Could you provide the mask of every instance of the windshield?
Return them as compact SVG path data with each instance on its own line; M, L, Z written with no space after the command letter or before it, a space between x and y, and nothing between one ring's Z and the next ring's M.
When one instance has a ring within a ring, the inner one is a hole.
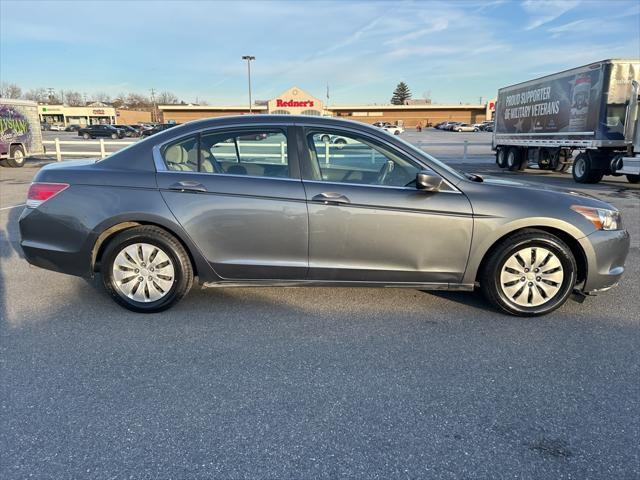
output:
M462 180L467 177L461 172L453 168L432 156L416 146L410 143L403 139L396 136L396 139L401 142L406 146L416 153L421 157L425 159L429 162L446 171L455 177Z

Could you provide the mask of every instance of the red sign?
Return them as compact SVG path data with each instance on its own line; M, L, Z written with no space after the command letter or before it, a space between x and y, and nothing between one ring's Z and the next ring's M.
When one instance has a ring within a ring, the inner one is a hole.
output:
M494 101L490 101L489 104L489 110L491 111L495 111L495 103Z
M312 107L314 106L314 102L309 100L305 101L300 101L290 100L286 101L281 99L276 99L276 106L279 107Z
M94 115L104 115L105 113L106 112L102 109L95 109L92 111Z

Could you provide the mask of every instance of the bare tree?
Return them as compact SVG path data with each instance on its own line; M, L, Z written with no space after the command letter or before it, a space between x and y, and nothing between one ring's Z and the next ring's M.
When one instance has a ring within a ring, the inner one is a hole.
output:
M166 105L175 104L179 103L179 99L176 95L172 93L167 91L163 91L158 95L157 100L157 104L162 105Z
M0 97L8 98L13 99L19 99L22 95L22 89L17 85L13 83L2 82L0 89Z
M126 94L124 93L119 93L111 102L113 107L117 108L121 108L126 107Z
M31 89L24 94L25 99L34 101L42 103L46 103L50 102L50 98L49 93L46 88L37 88L35 89Z
M125 103L126 107L131 108L148 108L152 106L152 103L149 98L143 95L135 93L130 93L126 95Z
M83 97L83 96L80 92L76 91L67 91L65 94L67 104L70 106L84 106L85 104Z
M107 94L104 92L97 92L92 95L92 97L94 102L107 103L111 103L111 97Z

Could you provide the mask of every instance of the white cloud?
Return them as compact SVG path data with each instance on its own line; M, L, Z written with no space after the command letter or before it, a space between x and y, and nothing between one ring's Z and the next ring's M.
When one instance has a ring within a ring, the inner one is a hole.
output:
M532 30L555 20L559 18L580 4L578 0L526 0L522 3L522 7L529 16L529 22L525 29Z

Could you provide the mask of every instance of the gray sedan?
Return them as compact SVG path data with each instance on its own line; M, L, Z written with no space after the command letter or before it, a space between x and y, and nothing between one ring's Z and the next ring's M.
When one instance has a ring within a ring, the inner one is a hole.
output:
M168 308L184 297L195 281L206 287L258 286L369 286L470 291L478 287L499 311L526 316L546 314L561 306L574 293L582 297L614 286L623 273L630 242L617 209L605 203L570 191L541 190L521 183L459 173L401 139L364 124L328 118L256 115L195 121L161 132L101 160L80 160L48 165L36 174L20 221L21 245L30 264L68 274L86 276L100 274L107 292L121 305L137 312L157 312ZM348 139L339 145L324 141L328 136Z

